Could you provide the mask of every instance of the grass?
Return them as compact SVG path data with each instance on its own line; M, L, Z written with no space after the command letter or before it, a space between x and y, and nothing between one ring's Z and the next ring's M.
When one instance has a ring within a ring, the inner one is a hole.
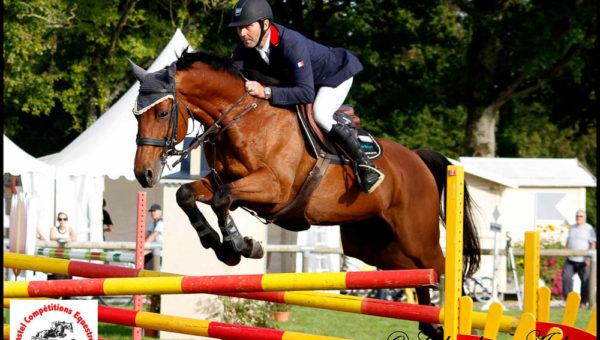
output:
M278 327L282 330L354 339L387 339L394 332L401 331L407 334L407 339L421 339L425 337L418 337L418 323L414 322L356 314L325 310L319 310L306 307L293 306L289 322L278 323ZM579 310L575 326L576 328L585 329L592 314L590 310ZM552 309L550 316L550 322L560 323L562 319L563 309ZM523 311L515 310L508 310L503 315L519 317ZM497 340L512 339L510 335L500 333Z
M399 331L406 333L408 339L420 339L418 329L418 323L414 322L364 315L303 307L299 306L291 306L291 312L290 321L277 323L277 327L282 330L304 333L363 340L387 339L393 333ZM121 326L103 323L99 323L99 337L115 340L122 340L131 339L132 327ZM585 329L592 314L591 310L578 310L575 328ZM550 322L560 323L563 315L563 309L551 309ZM503 314L518 317L523 313L518 310L508 310ZM498 340L505 340L512 339L511 335L499 333ZM8 324L8 310L4 309L4 322ZM147 337L142 338L146 340L155 339Z

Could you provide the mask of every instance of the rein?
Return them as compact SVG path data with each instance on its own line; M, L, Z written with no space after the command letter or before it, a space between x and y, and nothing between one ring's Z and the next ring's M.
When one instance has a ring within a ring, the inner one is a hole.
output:
M222 128L220 124L223 119L249 94L246 91L236 102L207 129L203 133L196 136L189 146L189 147L182 151L178 151L181 156L179 159L172 164L173 167L180 163L187 158L190 152L194 149L205 143L211 143L216 151L216 145L215 140L224 132L236 121L252 110L257 107L261 99L259 98L231 121ZM220 180L214 166L216 162L216 155L213 158L213 163L211 167L211 171L216 179Z

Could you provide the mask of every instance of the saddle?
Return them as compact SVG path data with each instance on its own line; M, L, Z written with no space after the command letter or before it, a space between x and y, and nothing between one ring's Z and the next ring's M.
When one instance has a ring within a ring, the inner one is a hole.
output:
M332 164L348 164L352 161L338 148L328 141L323 132L315 122L313 112L313 104L296 105L299 122L303 132L307 146L311 154L317 159L321 157L328 158ZM359 141L364 152L371 159L375 159L380 157L382 153L382 148L373 136L368 132L364 128L360 123L360 118L355 114L353 106L349 105L343 105L334 113L334 118L338 123L346 126Z
M351 164L352 160L341 150L328 141L323 133L314 120L313 111L313 104L296 105L296 110L299 121L309 152L317 161L293 200L283 208L267 218L268 222L279 224L289 230L300 231L309 229L312 223L305 214L306 207L310 198L320 182L330 164ZM354 135L359 141L364 152L371 159L375 159L381 156L382 148L373 136L362 127L359 117L355 115L352 105L343 105L335 112L334 117L337 122L344 125L351 130Z

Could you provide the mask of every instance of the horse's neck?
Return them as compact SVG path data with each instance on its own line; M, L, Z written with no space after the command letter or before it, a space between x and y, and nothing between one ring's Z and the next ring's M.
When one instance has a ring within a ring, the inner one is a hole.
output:
M200 110L193 110L195 118L203 124L206 128L210 126L229 110L244 93L243 83L238 79L233 76L223 72L213 70L206 65L198 64L189 70L183 71L177 74L178 93L188 102ZM237 105L228 116L223 118L223 123L227 123L231 117L235 117L239 110L238 108L247 106L248 98Z

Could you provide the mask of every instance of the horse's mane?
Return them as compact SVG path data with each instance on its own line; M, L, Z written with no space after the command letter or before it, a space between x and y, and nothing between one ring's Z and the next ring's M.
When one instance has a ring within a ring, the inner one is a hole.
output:
M198 50L188 52L187 48L178 59L176 62L176 70L186 70L190 68L193 63L200 62L209 65L215 70L222 70L238 78L243 79L242 75L248 79L256 81L268 85L276 86L280 85L280 81L274 78L265 75L253 69L239 69L234 62L230 58L218 55L214 53Z

